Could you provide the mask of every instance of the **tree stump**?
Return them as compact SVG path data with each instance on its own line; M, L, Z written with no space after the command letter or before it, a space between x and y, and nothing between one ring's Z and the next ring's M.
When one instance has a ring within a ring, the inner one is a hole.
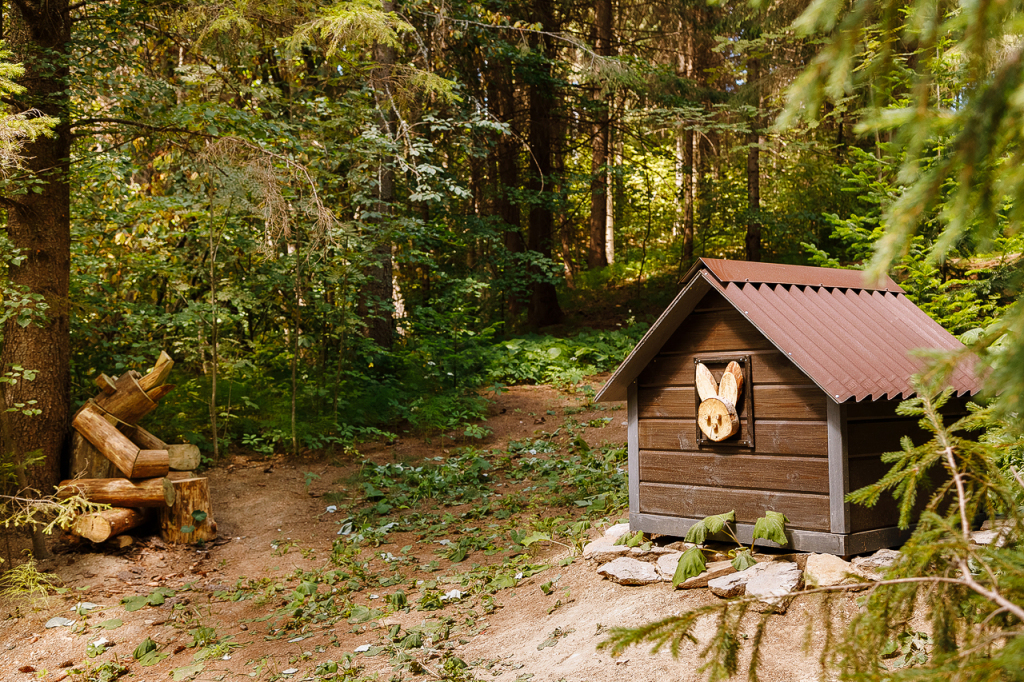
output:
M171 507L175 500L176 491L168 478L153 478L140 481L133 481L123 478L87 479L64 480L59 484L57 495L58 499L66 499L77 494L92 502L120 507Z
M107 510L81 515L73 523L71 529L72 533L96 543L103 542L132 528L137 527L145 523L148 517L147 513L140 509L122 508L114 508Z
M214 540L217 533L217 526L213 518L207 477L171 478L175 492L175 501L173 507L160 509L160 523L162 539L170 543L191 543Z

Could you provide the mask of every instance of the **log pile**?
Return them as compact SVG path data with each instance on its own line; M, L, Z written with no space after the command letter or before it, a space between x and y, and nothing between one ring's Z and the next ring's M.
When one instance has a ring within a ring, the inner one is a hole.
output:
M165 382L175 362L163 351L153 368L146 376L130 370L115 380L103 373L94 381L101 391L75 414L72 423L71 479L60 482L57 495L62 498L79 495L93 502L112 505L111 509L78 516L70 532L94 542L101 542L144 524L158 514L163 540L174 543L188 543L213 540L218 529L213 519L207 479L193 474L200 461L198 447L188 444L168 444L139 425L140 420L155 409L159 400L175 387Z

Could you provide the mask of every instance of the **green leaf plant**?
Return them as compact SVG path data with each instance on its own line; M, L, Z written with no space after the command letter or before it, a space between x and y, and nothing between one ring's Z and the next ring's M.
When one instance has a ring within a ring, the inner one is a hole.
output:
M704 546L709 537L723 533L736 542L737 548L729 551L733 567L738 571L746 570L757 563L752 554L755 540L761 539L769 541L781 546L785 546L789 543L785 535L785 525L788 521L784 514L773 511L767 511L764 517L758 518L755 522L751 546L747 549L738 538L730 525L735 522L735 510L720 514L708 516L691 526L685 537L685 542L696 545L686 550L680 558L673 576L673 586L677 587L690 578L698 576L708 568L704 552L710 551Z
M982 680L1009 679L1007 671L1020 670L1024 662L1024 567L1022 556L1024 479L1006 456L1006 443L961 434L995 426L1000 419L994 409L971 406L969 414L947 425L941 411L952 392L914 378L915 397L900 404L899 414L920 417L919 426L931 435L929 442L917 445L904 437L902 450L882 456L893 468L878 482L849 494L846 500L872 507L885 492L893 495L901 512L900 526L913 529L897 560L859 601L859 607L842 628L833 628L835 599L847 592L864 590L863 583L813 588L794 594L796 600L815 596L827 631L819 653L823 673L836 679L899 682L907 680ZM708 680L720 680L736 675L745 660L749 680L757 682L761 643L774 615L761 613L755 621L745 617L755 597L743 597L711 604L635 628L615 628L599 646L617 655L632 645L650 642L655 652L666 646L677 656L684 646L694 646ZM981 515L996 520L999 538L987 546L972 541L972 522ZM771 513L759 521L757 535L773 541L783 539L784 521ZM682 556L675 583L702 568L701 548L695 547ZM728 533L727 514L703 520L687 539L704 539L717 527ZM927 637L907 630L907 624L922 617L931 621ZM698 640L698 625L709 618L718 623L706 641ZM741 646L750 648L749 657L739 655Z

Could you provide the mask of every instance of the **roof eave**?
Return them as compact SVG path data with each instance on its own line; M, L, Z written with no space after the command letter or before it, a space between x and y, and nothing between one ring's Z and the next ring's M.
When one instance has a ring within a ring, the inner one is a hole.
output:
M712 289L711 279L702 263L698 261L691 269L687 277L688 282L623 362L619 366L595 398L595 402L626 401L628 387L661 349L683 321L693 310L706 293Z

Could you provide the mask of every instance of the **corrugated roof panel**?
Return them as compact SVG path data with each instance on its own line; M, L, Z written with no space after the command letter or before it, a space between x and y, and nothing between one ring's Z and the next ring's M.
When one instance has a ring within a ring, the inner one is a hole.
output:
M837 302L837 298L843 295L843 290L836 289L806 288L800 294L819 312L818 317L822 322L830 325L839 339L835 346L827 350L828 355L834 363L854 368L860 378L855 389L847 387L856 394L858 400L870 396L880 383L892 385L900 381L905 369L899 360L886 354L879 355L878 350L885 342L870 325L849 324L850 310ZM873 292L879 296L893 296L880 292Z
M805 287L799 293L790 291L797 298L805 298L809 308L817 312L817 317L830 324L833 330L837 330L840 340L836 346L839 358L848 358L854 355L858 360L855 365L865 379L861 385L866 388L873 385L880 377L889 382L895 381L901 373L902 368L888 356L876 357L877 349L881 340L875 331L868 326L847 324L848 312L843 307L836 304L836 298L843 290ZM864 369L868 364L860 360L866 357L875 357L874 372ZM848 342L843 345L843 338ZM830 353L834 358L837 353Z
M698 283L718 291L782 352L836 402L888 399L911 396L910 377L924 368L924 360L910 354L917 349L952 351L964 348L961 343L907 299L900 287L890 280L877 287L864 286L860 271L839 270L707 259L700 260L690 272L687 286L600 392L598 399L621 399L629 385L691 311L702 293L695 292ZM978 393L982 381L974 374L974 361L969 355L953 372L950 382L958 395Z
M744 316L768 338L820 387L834 397L837 392L836 388L856 383L856 378L847 373L844 365L836 366L818 354L805 352L807 328L794 322L794 309L769 286L746 284L742 286L730 282L722 291L724 296L737 307ZM809 344L819 348L828 344L814 329L809 329L815 340ZM834 398L839 401L846 398Z
M708 268L721 282L782 284L834 288L846 288L888 291L902 293L902 289L891 278L886 277L880 282L865 282L863 271L742 261L703 258L699 261Z
M908 379L924 367L923 361L909 353L918 348L954 350L963 346L901 294L879 291L859 291L837 288L730 283L722 289L723 293L753 324L787 354L818 385L837 401L907 397L913 393ZM959 393L976 393L980 384L965 367L957 367L952 383Z

